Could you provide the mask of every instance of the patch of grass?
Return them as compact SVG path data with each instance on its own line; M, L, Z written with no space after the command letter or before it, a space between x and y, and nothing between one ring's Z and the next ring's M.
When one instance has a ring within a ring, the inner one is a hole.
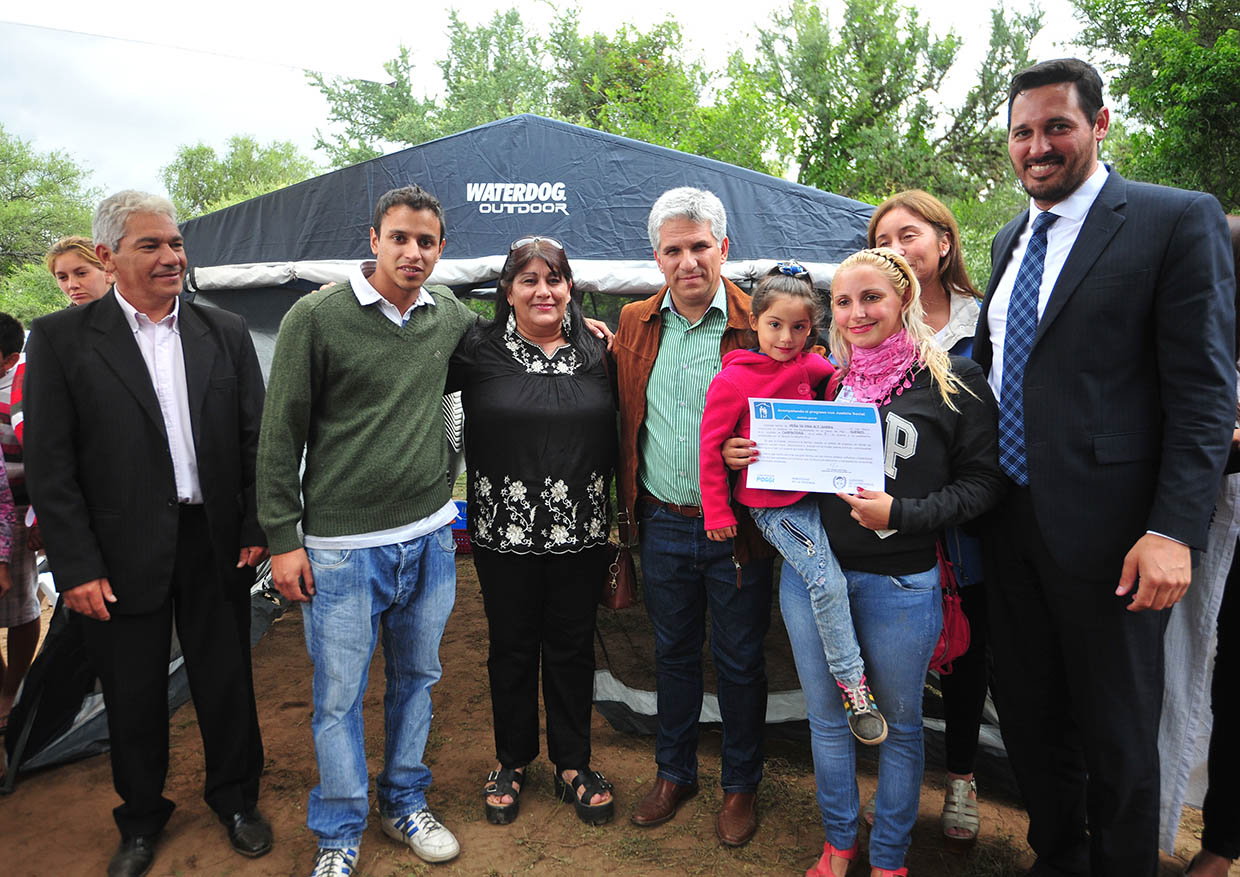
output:
M960 872L960 877L1021 877L1026 873L1020 862L1024 853L1023 846L1008 835L1002 834L996 837L980 839L964 861L965 869Z

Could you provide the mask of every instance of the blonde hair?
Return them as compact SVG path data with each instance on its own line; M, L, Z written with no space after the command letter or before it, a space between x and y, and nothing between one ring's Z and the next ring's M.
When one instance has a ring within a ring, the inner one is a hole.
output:
M103 266L96 254L93 242L89 238L74 235L63 238L55 243L45 256L45 263L49 271L54 274L54 263L60 256L72 253L80 256L92 265L103 271Z
M926 324L920 298L920 285L908 262L899 254L889 248L874 248L857 252L845 259L836 269L832 282L833 286L844 273L855 268L869 267L876 269L902 297L901 324L917 348L917 359L930 373L944 403L953 411L959 411L951 397L963 390L974 394L951 370L949 355L936 344L933 330ZM852 346L833 319L829 332L830 349L835 359L846 370L850 357Z

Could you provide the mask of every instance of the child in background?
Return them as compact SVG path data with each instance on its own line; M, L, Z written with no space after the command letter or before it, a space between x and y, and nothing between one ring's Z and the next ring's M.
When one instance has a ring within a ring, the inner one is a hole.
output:
M0 730L5 726L19 687L36 651L40 630L40 607L37 594L37 553L30 550L24 521L29 503L25 490L21 447L13 430L10 417L10 400L16 371L24 343L24 329L20 322L7 314L0 313L0 445L7 474L0 492L0 517L4 517L3 530L9 545L0 551L6 582L0 583L0 627L8 628L7 645L7 663L0 659Z
M752 296L750 322L759 340L759 350L734 350L723 357L723 367L708 388L701 429L700 476L704 523L708 538L719 542L736 535L737 522L729 501L728 474L720 452L724 442L733 435L750 436L749 398L814 399L814 389L834 374L834 368L822 355L807 350L826 311L807 269L792 260L780 263L759 281ZM887 725L867 684L862 659L849 608L846 581L823 528L817 497L804 492L758 489L745 486L745 473L738 475L734 496L748 511L765 536L806 581L829 668L841 690L850 730L860 742L875 746L887 738Z

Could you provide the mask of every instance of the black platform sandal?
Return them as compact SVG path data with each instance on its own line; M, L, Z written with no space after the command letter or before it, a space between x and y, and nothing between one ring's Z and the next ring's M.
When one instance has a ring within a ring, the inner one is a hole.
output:
M486 817L489 823L499 825L509 824L516 819L519 811L520 786L524 781L523 768L502 768L489 772L483 793ZM492 797L501 797L506 795L511 796L513 800L508 804L493 804L486 799Z
M588 803L593 797L613 790L614 786L599 772L585 768L577 770L577 775L570 781L565 781L562 775L564 771L557 771L555 778L555 792L560 801L572 800L578 817L584 822L591 825L600 825L610 822L614 816L614 795L608 800L602 803L592 805Z

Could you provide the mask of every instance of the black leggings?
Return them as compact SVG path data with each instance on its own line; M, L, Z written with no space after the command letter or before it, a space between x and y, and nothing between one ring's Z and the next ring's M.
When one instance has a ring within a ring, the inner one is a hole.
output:
M985 586L981 581L960 588L962 607L970 626L970 646L964 655L954 661L952 673L940 677L945 721L946 770L951 773L965 775L973 773L978 744L978 738L988 683L987 636L988 625Z
M1213 723L1208 755L1208 787L1203 806L1203 822L1202 849L1228 859L1240 858L1240 796L1237 792L1237 785L1240 781L1240 750L1237 746L1237 686L1240 682L1240 559L1239 541L1226 583L1217 623L1217 646L1211 693ZM1238 638L1234 644L1230 640L1233 636Z

